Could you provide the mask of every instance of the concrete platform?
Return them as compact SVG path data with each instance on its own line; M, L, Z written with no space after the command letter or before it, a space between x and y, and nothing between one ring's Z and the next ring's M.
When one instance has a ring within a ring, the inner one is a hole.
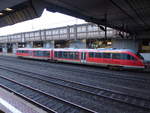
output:
M1 53L0 51L0 55L3 56L14 56L15 58L16 55L12 53Z
M17 96L12 93L9 92L2 88L0 88L0 111L3 111L5 113L48 113L43 110L35 106L28 102Z

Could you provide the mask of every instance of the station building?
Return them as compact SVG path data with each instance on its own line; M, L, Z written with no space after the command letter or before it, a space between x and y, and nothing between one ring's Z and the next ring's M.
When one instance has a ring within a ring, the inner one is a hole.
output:
M109 28L108 27L106 32L106 30L104 30L103 26L99 26L95 24L91 23L85 23L87 24L83 24L68 26L56 28L39 30L35 31L18 33L9 35L1 36L0 37L0 50L1 54L6 54L11 53L15 54L17 48L44 48L120 48L132 49L134 50L141 53L145 58L146 60L150 60L150 41L147 36L147 38L139 38L132 36L131 36L127 33L116 30Z

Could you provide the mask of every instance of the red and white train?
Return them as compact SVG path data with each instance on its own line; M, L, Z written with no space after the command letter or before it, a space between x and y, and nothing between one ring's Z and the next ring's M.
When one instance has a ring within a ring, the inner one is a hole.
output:
M129 49L90 49L70 49L72 48L66 49L53 49L35 48L18 48L16 52L16 56L20 57L29 58L40 59L44 59L54 61L66 62L84 64L97 65L110 67L127 68L134 68L143 69L145 68L144 61L143 57L140 54L133 51Z

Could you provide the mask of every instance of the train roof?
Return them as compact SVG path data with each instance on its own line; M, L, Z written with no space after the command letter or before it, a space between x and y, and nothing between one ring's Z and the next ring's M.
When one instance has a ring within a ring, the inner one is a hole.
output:
M110 48L105 49L101 48L97 49L101 51L103 50L116 51L120 52L118 51L123 52L128 51L134 53L135 53L137 52L131 49L122 49Z
M109 48L105 48L91 49L83 49L69 48L57 48L53 50L60 51L58 50L63 50L68 51L66 50L73 51L89 51L102 52L130 52L135 53L137 52L131 49L123 49Z
M59 51L63 51L61 50L65 51L69 51L67 50L72 51L88 51L101 52L130 52L135 53L137 52L131 49L123 49L109 48L105 48L91 49L84 49L70 48L54 48L54 50ZM16 50L52 50L52 48L19 48Z
M50 48L19 48L16 50L53 50Z

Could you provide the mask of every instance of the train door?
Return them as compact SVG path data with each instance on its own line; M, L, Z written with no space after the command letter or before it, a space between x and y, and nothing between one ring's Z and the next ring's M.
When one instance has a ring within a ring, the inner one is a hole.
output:
M86 63L86 52L81 52L81 63Z
M27 51L29 52L29 56L33 56L33 51L31 50Z

